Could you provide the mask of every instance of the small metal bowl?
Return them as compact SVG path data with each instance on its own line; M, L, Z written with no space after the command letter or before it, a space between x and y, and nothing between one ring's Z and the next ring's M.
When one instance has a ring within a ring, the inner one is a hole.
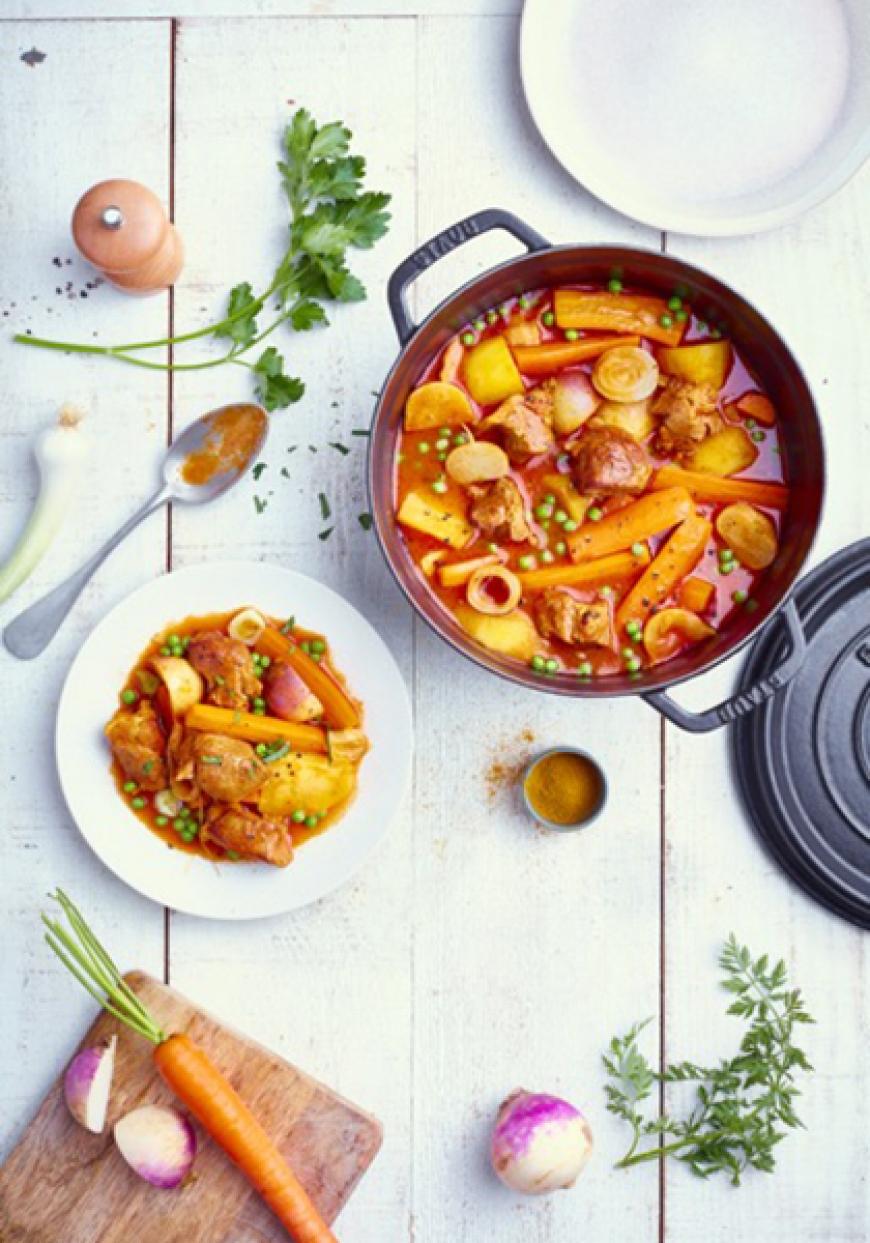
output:
M595 820L604 808L608 795L608 787L605 773L598 761L587 752L579 748L568 746L556 746L535 755L524 768L520 785L522 801L529 815L538 823L551 830L558 832L572 832L587 826ZM541 816L532 804L526 792L526 783L533 769L546 758L559 754L571 754L579 757L588 763L596 772L600 783L600 793L597 802L583 818L571 824L556 823Z

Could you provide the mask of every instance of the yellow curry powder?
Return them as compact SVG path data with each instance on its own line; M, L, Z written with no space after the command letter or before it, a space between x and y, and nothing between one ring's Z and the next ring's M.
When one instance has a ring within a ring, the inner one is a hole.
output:
M533 766L524 783L525 792L534 811L543 819L562 825L572 825L582 822L595 811L601 799L602 787L601 776L594 764L583 756L569 752L556 752L543 758Z

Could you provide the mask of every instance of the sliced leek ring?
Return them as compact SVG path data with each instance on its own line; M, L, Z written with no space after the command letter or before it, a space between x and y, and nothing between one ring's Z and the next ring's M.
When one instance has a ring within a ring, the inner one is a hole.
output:
M611 401L622 402L637 402L651 396L657 386L659 375L658 365L653 355L640 347L630 346L618 346L603 352L596 361L592 374L593 385L602 396Z
M266 628L266 619L256 609L246 608L234 616L228 624L228 633L231 638L239 640L250 647L254 646Z
M469 579L466 588L466 597L469 604L478 612L489 615L498 616L513 612L519 603L521 596L521 586L518 578L513 572L501 565L488 565L475 571Z

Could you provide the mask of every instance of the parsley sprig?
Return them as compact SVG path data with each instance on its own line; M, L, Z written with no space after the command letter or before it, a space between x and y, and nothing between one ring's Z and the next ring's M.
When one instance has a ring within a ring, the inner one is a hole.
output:
M747 1167L770 1173L775 1169L774 1151L789 1129L803 1126L795 1111L796 1072L812 1070L805 1053L792 1042L796 1026L814 1022L805 1009L800 991L787 988L787 969L782 959L771 968L766 954L754 961L747 947L739 945L732 933L719 960L725 975L723 986L734 998L727 1011L748 1021L736 1056L707 1068L685 1060L670 1066L663 1072L656 1072L638 1048L638 1039L646 1023L635 1024L625 1036L614 1038L603 1060L610 1079L605 1088L608 1110L626 1121L633 1131L627 1154L616 1164L622 1168L672 1155L687 1164L696 1175L703 1177L725 1172L736 1187ZM664 1114L650 1119L641 1107L658 1083L696 1083L696 1102L683 1119Z
M347 256L350 249L369 249L388 231L390 194L364 190L365 159L349 152L351 133L340 121L318 125L306 109L298 109L284 130L278 167L290 210L288 246L266 289L257 294L249 282L240 282L230 291L225 315L217 322L192 331L158 339L107 346L54 340L19 333L13 339L20 344L69 352L102 355L144 368L172 371L203 370L230 363L251 369L257 394L269 411L298 402L305 390L301 378L286 374L284 358L274 345L267 346L253 361L246 356L283 324L298 333L329 324L324 304L357 302L366 299L365 287L348 267ZM230 343L221 355L197 361L162 362L139 356L145 351L184 344L205 337ZM270 318L265 328L257 321L268 311Z

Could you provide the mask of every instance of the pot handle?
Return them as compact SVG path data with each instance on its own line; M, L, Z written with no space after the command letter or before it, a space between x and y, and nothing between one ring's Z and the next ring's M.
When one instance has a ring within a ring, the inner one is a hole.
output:
M434 236L417 249L396 268L388 282L387 294L389 307L400 342L403 346L416 330L417 326L410 315L407 303L407 289L419 275L445 255L475 237L494 229L502 229L510 233L531 252L549 248L551 243L518 217L504 210L493 208L474 213Z
M801 667L806 653L806 638L797 607L793 600L788 600L780 616L785 625L790 650L783 663L767 677L761 679L748 689L701 713L696 713L681 706L664 691L655 691L643 695L643 699L674 724L692 733L705 733L718 728L750 713L789 683Z

